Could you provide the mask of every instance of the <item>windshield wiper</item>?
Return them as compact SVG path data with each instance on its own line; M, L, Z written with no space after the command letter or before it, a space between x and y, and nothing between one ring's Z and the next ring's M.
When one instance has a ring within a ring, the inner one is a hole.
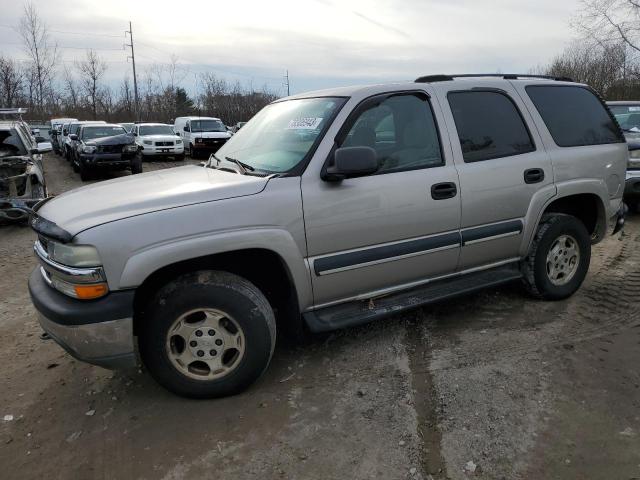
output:
M246 174L247 171L255 171L255 168L252 166L242 162L240 160L227 156L223 157L228 161L232 162L239 166L242 170L242 174Z

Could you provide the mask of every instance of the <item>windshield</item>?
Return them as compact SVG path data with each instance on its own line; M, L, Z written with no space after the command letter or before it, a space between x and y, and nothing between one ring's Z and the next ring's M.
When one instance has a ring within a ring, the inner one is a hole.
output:
M259 170L271 173L281 173L290 171L304 159L345 100L341 98L325 97L318 98L291 100L275 103L267 106L245 125L217 152L216 156L221 159L232 158Z
M610 105L610 109L622 129L626 131L632 131L640 133L640 105Z
M95 127L85 127L82 132L82 140L90 140L102 138L109 137L117 135L125 134L126 132L123 127L117 126L99 126Z
M132 123L121 123L120 125L128 132L130 132L132 128L135 125Z
M81 124L71 124L69 130L69 134L77 134L78 131Z
M26 149L22 141L15 130L4 130L0 132L0 158L10 156L23 155L27 155Z
M139 126L139 136L154 135L175 135L174 131L172 127L168 125L155 125L151 126Z
M192 120L191 123L191 132L226 132L226 128L223 123L219 120Z

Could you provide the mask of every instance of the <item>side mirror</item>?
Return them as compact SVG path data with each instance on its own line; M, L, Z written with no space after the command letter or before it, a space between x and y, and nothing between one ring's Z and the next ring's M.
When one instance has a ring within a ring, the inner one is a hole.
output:
M52 151L52 146L50 142L43 142L37 144L37 148L30 149L30 153L35 154L40 154L50 152Z
M187 132L191 131L190 130L189 126L187 126L185 125L183 129L183 131Z
M63 135L66 136L68 135L68 130L66 129L63 130Z
M70 134L72 135L69 135L70 140L75 141L79 140L78 139L78 135L74 134Z
M179 132L175 132L175 135L179 137L180 137L180 133Z
M375 173L378 169L377 153L372 147L356 146L354 147L343 147L336 150L334 154L334 165L326 169L326 173L321 178L326 181L341 181L346 178L362 176Z
M135 137L138 136L136 132L132 131L128 133L132 134L131 135Z
M47 141L46 138L45 138L41 136L36 136L35 138L37 143L42 143Z

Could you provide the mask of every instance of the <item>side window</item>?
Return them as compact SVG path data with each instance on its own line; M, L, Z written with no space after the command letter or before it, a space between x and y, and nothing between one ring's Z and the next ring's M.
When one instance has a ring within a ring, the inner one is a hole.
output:
M474 162L512 156L534 151L535 147L525 124L515 104L506 94L492 91L465 91L448 93L448 99L453 115L463 155L464 162Z
M576 86L567 86L542 85L538 86L527 86L526 91L546 125L556 144L561 147L581 146L624 142L624 138L618 127L599 99L587 88Z
M352 125L340 146L365 146L373 148L377 152L379 167L378 173L388 173L444 165L436 124L429 102L419 96L410 94L393 95L361 112Z

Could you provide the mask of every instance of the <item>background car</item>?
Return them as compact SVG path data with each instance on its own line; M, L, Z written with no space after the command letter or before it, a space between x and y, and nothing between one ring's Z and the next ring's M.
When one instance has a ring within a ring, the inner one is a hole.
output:
M174 157L178 162L184 160L184 147L183 140L176 133L171 125L156 123L140 123L133 126L130 133L135 137L135 141L139 148L138 153L143 161L152 158Z

